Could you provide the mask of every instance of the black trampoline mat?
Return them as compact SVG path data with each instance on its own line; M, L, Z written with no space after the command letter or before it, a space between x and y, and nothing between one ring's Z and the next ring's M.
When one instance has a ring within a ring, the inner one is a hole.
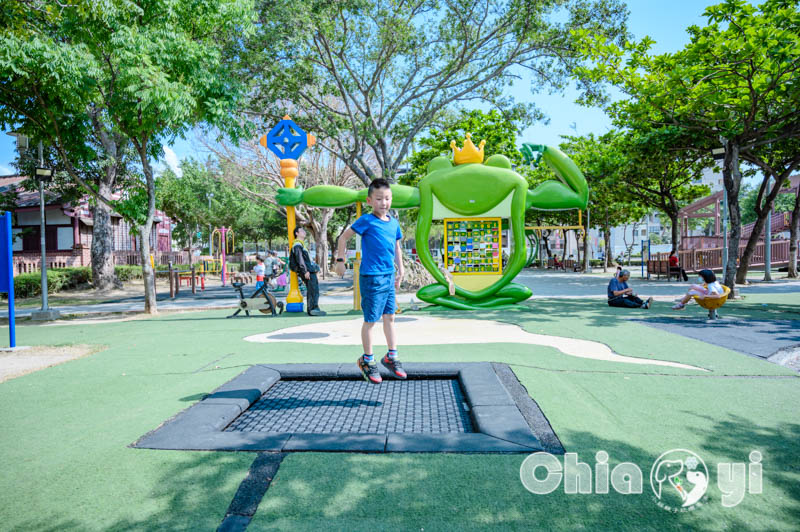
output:
M421 379L408 381L388 380L379 385L353 380L281 380L274 385L256 402L229 425L225 431L312 433L350 433L373 434L400 433L460 433L473 432L462 391L457 379Z

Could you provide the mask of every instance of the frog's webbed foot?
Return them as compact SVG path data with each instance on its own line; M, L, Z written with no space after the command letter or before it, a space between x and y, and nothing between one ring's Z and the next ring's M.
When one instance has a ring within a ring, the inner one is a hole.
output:
M448 287L440 284L431 284L420 289L417 293L417 297L426 302L458 310L479 310L517 303L527 299L533 294L528 287L514 283L510 283L493 294L480 299L469 299L456 295L450 297Z

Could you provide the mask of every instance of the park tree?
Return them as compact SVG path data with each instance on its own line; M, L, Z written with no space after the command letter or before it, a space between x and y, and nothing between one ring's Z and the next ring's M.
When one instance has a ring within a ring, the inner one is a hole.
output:
M111 205L119 206L120 198L116 192L137 187L141 175L135 163L138 157L131 145L122 135L108 128L97 117L93 108L87 111L91 119L91 129L85 132L87 137L74 135L74 130L63 133L66 145L64 151L71 155L71 168L93 189L88 201L92 214L92 242L90 251L93 287L98 290L105 290L120 285L115 275L113 251L113 231L111 219ZM47 188L65 203L79 204L87 192L71 175L59 152L50 145L43 149L44 165L53 170L53 178ZM37 152L29 150L17 158L15 164L22 175L33 176L34 170L40 163ZM39 186L32 176L22 183L23 188L34 190ZM117 214L128 210L117 207ZM136 220L126 217L131 223Z
M610 104L609 111L620 121L650 122L654 127L677 126L700 136L704 140L686 148L709 150L721 145L724 149L723 176L728 201L731 226L728 241L730 250L738 250L741 232L741 213L738 199L742 180L741 161L747 161L763 170L764 197L756 222L762 228L766 216L782 185L782 176L797 166L800 154L767 147L800 136L800 114L796 112L800 94L800 14L795 0L767 0L757 6L738 0L728 0L705 10L708 23L705 27L689 27L690 44L674 54L650 55L648 50L652 42L649 38L619 46L600 36L582 32L586 55L598 61L594 69L581 72L594 80L608 79L629 98ZM737 270L737 252L729 253L725 282L729 287L744 281L760 231L754 231L743 253ZM765 183L771 177L772 185Z
M668 217L671 223L671 242L673 251L677 251L679 242L679 211L685 205L708 194L709 190L708 186L693 184L702 177L703 170L712 165L710 154L683 148L690 142L685 138L686 132L672 127L663 127L658 129L630 130L618 136L613 140L626 162L614 176L623 197L630 197L639 204L660 211Z
M178 240L192 249L197 233L203 235L204 244L208 242L209 227L226 227L233 230L237 241L269 239L274 238L274 232L268 230L276 224L270 217L271 211L262 205L252 201L229 183L221 178L221 171L216 161L210 160L204 164L192 159L181 162L181 176L176 175L172 170L166 170L156 180L157 208L163 211L171 218L177 221L174 234ZM285 238L285 222L283 222L283 235Z
M791 212L790 235L790 242L789 253L790 255L788 269L788 277L793 278L798 278L798 267L797 263L798 245L800 238L800 184L799 182L795 192L794 206Z
M763 189L759 186L755 186L744 183L740 190L740 205L742 213L742 224L745 225L755 222L757 218L757 204L764 201L763 193L759 199L759 192ZM781 194L778 195L773 205L773 213L779 213L792 212L795 202L795 198L794 194L789 194L788 185L788 179L784 184L784 188Z
M277 189L284 186L285 180L281 177L279 160L270 152L265 150L255 138L237 145L224 141L215 145L208 144L218 158L219 177L237 190L248 201L256 203L273 212L278 217L284 220L285 229L286 208L277 202L275 196ZM307 188L318 185L328 185L355 188L361 183L346 165L319 146L315 145L307 150L299 161L299 175L296 182L296 187ZM297 226L305 228L315 243L316 251L316 262L322 266L323 275L328 273L329 226L334 214L334 209L313 207L303 204L295 207Z
M406 2L379 0L368 3L352 0L333 2L321 0L299 3L286 0L260 0L258 31L235 55L242 67L242 76L251 84L254 97L249 108L254 115L275 120L288 113L306 130L316 133L322 147L339 160L365 185L377 176L395 180L396 170L407 156L412 142L444 111L465 101L485 101L501 109L524 113L533 119L543 116L533 105L518 105L503 92L525 70L532 78L532 91L562 89L578 64L577 55L580 44L572 30L594 31L614 41L625 34L626 9L620 0L482 0L475 2L413 0ZM579 83L588 92L594 88L587 82Z
M246 37L252 27L252 6L245 0L204 0L188 3L177 0L156 0L149 2L104 2L78 1L66 4L53 0L32 0L23 7L24 23L14 22L0 39L0 123L4 126L21 125L21 130L55 148L70 177L111 210L118 207L86 180L80 166L86 158L79 139L94 136L103 149L102 159L114 158L116 152L103 141L116 138L133 146L143 177L143 187L146 194L145 215L136 227L141 237L140 253L145 287L145 312L156 313L154 274L149 262L149 241L155 210L155 178L151 161L161 156L163 143L181 135L194 125L205 122L222 126L236 135L236 124L232 118L242 91L229 70L232 64L224 60L224 50L232 40ZM2 9L4 18L13 10Z
M597 137L593 134L582 136L564 136L564 141L559 145L563 152L570 156L583 173L589 186L589 205L587 211L587 231L590 227L600 230L603 236L605 249L603 267L605 272L611 257L611 228L637 222L647 214L648 209L636 197L632 197L621 183L621 176L628 162L619 142L619 133L613 131ZM588 242L584 242L585 256L588 256Z
M521 165L524 159L517 145L517 134L530 124L525 113L503 113L496 109L488 111L462 109L455 113L447 113L429 128L426 135L418 137L415 141L416 150L407 159L408 171L397 180L404 185L416 186L427 173L427 165L434 158L441 155L452 156L451 142L455 140L460 147L467 133L471 133L474 142L486 141L484 148L484 159L496 154L503 154L511 160L512 165Z

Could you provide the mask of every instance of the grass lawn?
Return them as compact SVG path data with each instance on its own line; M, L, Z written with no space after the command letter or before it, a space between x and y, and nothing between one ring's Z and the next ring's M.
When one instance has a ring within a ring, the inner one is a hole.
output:
M519 325L530 332L589 339L606 343L621 355L683 362L705 368L708 372L567 357L552 348L506 343L401 347L402 359L409 361L496 361L508 363L547 416L566 449L593 467L597 450L608 451L610 465L625 461L639 465L645 475L642 495L566 495L561 487L549 495L532 495L521 485L519 467L526 455L464 455L295 453L287 455L252 521L249 530L436 530L509 529L664 530L693 528L717 530L792 530L800 520L800 379L795 372L752 357L636 323L629 313L592 300L537 300L513 309L475 314L422 309L435 315L495 319ZM132 449L129 444L253 364L285 362L354 362L359 349L343 346L248 343L242 337L309 322L305 315L226 320L227 310L164 315L153 319L111 323L46 326L25 323L17 327L17 344L91 344L107 346L101 352L0 384L0 464L0 521L4 530L215 530L255 456L251 453L167 451ZM651 463L662 453L673 448L691 449L704 459L711 474L707 504L693 512L672 514L655 506L648 482ZM723 508L716 480L716 462L745 462L754 448L763 454L763 495L748 494L737 507ZM800 293L780 296L754 295L725 306L727 318L800 319ZM341 306L317 321L352 319ZM665 303L651 311L655 315L673 315Z

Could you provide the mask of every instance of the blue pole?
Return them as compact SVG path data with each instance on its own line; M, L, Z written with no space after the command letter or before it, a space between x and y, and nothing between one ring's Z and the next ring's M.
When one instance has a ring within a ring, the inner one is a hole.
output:
M1 284L7 284L9 323L9 347L16 348L15 326L14 283L13 272L11 215L12 216L10 212L6 212L3 216L3 226L2 237L4 241L0 247L4 252L5 257L0 257L5 262L5 266L3 274L5 278Z

